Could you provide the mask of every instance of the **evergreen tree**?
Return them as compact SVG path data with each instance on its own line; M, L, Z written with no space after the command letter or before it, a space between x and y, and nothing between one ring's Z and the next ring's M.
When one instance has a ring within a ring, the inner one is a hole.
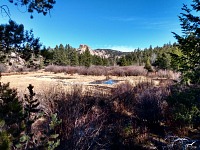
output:
M38 106L40 105L40 103L37 98L36 100L34 97L35 97L35 94L33 90L33 86L31 84L27 87L29 91L29 95L25 94L24 97L25 107L24 105L25 122L25 133L24 131L22 138L21 136L20 144L17 146L23 149L36 149L37 145L34 143L36 143L33 138L34 134L32 130L32 125L39 117L39 112L40 110Z
M24 40L24 26L21 24L19 25L14 22L15 21L10 20L9 23L10 24L1 25L0 31L1 35L0 41L2 49L5 52L10 52L13 48L13 47L18 50L20 50L21 45Z
M179 70L179 65L180 65L178 61L172 58L174 57L171 57L171 58L171 69L175 70ZM173 47L173 48L170 54L171 55L181 56L182 55L181 50L177 47Z
M159 69L170 69L171 67L171 58L170 54L166 53L161 53L163 54L159 54L156 60L153 65L157 67Z
M189 84L192 82L193 83L200 83L200 43L200 18L198 14L200 10L200 4L199 0L193 0L192 4L191 5L192 9L188 8L188 6L184 4L182 10L184 11L179 18L181 22L182 33L184 34L183 36L177 35L179 34L174 33L175 37L178 41L179 45L178 45L181 51L182 55L178 55L174 54L172 55L175 61L179 62L179 66L178 71L182 72L182 81Z
M123 56L119 59L118 64L120 66L127 66L127 62L125 56Z
M15 89L11 89L9 86L9 83L5 84L4 84L0 82L0 100L1 98L0 107L0 148L10 149L11 146L17 144L19 141L20 134L23 130L23 120L24 118L22 104L18 99L17 92Z
M4 24L0 25L0 51L2 51L4 53L10 53L11 51L18 52L22 53L21 57L26 60L29 60L34 53L34 56L38 56L38 55L40 51L41 44L40 43L39 38L34 38L33 32L32 30L28 31L26 31L25 32L24 27L22 24L18 24L15 22L11 20L10 19L9 24Z
M103 65L103 61L101 57L95 55L93 56L92 57L92 64L95 65L99 65L99 66Z
M48 65L53 62L53 51L50 47L48 48L44 47L40 52L42 56L44 59L44 65Z
M71 57L73 49L69 44L66 44L65 49L66 54L68 61L69 59L69 65L71 61Z
M148 72L152 72L153 71L150 61L150 59L148 58L145 64L144 68L147 69Z
M70 61L70 65L73 66L77 66L79 64L78 59L78 55L76 51L76 49L73 49L71 54Z
M63 45L61 43L58 48L58 46L55 47L53 56L54 62L56 65L69 65L69 60L67 58L67 54Z
M92 62L92 57L88 48L88 46L83 54L83 59L82 57L84 66L89 67L90 67L90 66Z

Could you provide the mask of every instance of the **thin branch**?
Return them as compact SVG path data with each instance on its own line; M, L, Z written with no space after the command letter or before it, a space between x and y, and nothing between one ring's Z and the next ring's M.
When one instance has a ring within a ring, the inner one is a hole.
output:
M10 12L10 11L7 5L1 5L0 8L2 16L3 17L7 17L8 15L9 19L11 19L10 15L11 17ZM3 14L4 13L7 15L3 16Z

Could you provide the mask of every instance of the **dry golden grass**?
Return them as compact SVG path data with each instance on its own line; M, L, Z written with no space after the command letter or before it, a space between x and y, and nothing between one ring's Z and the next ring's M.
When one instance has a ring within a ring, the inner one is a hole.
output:
M125 77L109 76L110 80L111 79L119 81L118 83L112 85L100 84L91 84L91 82L106 80L109 77L104 76L92 76L80 75L76 74L72 75L68 74L60 73L55 74L50 72L36 71L38 72L32 72L24 73L18 74L20 73L14 74L15 73L9 74L2 74L1 81L1 82L6 83L10 82L10 87L13 88L17 88L18 92L23 92L23 93L27 91L27 86L30 84L34 85L34 89L37 93L41 91L44 91L50 87L58 87L56 86L64 87L68 87L72 85L78 85L87 86L91 88L94 86L94 87L98 87L100 89L112 88L119 84L123 82L128 82L134 85L140 82L147 81L151 81L148 78L140 76L131 76Z

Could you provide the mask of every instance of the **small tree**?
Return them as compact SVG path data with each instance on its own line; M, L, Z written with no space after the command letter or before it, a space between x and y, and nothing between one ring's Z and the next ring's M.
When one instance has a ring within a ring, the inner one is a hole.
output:
M1 147L7 143L8 148L9 147L18 143L21 131L23 131L23 114L22 103L20 102L19 101L16 90L9 87L9 83L6 84L0 83L0 126L0 147Z
M150 59L148 58L145 64L144 68L147 69L148 72L152 72L153 71L150 61Z
M26 149L24 150L31 149L45 149L52 150L59 146L60 142L59 137L58 139L59 134L57 134L55 130L56 128L61 122L62 121L57 118L57 114L53 114L50 118L50 123L49 123L45 133L44 132L41 138L42 139L35 139L34 134L35 136L35 134L32 128L34 123L36 122L36 120L43 116L42 113L42 111L39 106L40 104L40 102L35 98L35 94L33 90L34 87L31 84L27 87L29 91L29 95L25 94L24 97L24 104L25 102L24 109L24 115L25 129L23 133L22 131L22 135L20 139L20 143L18 143L17 148L22 149Z

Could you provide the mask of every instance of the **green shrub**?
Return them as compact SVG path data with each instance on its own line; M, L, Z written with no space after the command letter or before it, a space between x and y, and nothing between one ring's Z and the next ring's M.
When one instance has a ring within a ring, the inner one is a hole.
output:
M169 97L167 101L170 109L171 109L171 114L177 126L180 126L195 125L199 123L200 123L200 102L199 104L200 96L200 88L198 85L195 85L191 86L176 86L172 87L171 91L171 95Z

